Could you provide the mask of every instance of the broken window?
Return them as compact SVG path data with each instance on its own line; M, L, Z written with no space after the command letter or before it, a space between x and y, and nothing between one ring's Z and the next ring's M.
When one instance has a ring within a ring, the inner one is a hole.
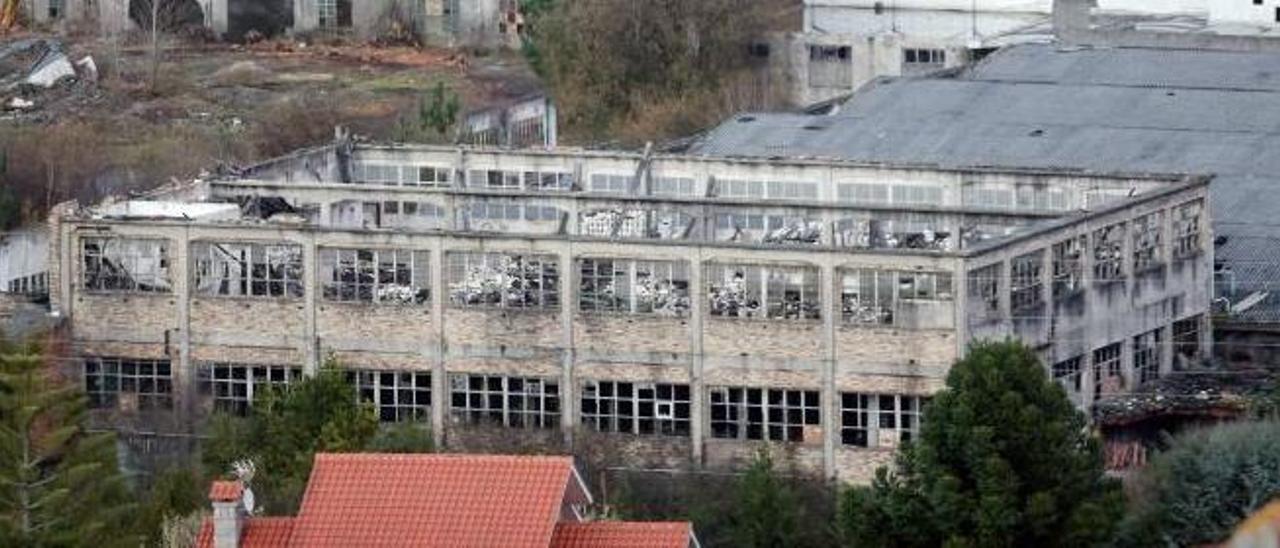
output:
M524 188L528 190L571 190L574 182L572 173L539 171L523 171Z
M82 279L84 289L88 291L167 293L172 289L169 277L169 259L167 253L168 242L164 240L103 237L82 237Z
M446 212L443 207L429 202L405 202L388 202L384 205L381 226L392 228L427 230L444 228L444 224L446 220ZM397 213L391 213L385 205L396 204L394 209Z
M1161 328L1156 329L1133 337L1133 357L1134 369L1138 379L1138 383L1141 384L1159 377L1161 356Z
M329 301L392 304L425 304L430 296L428 286L430 271L427 252L398 249L369 249L323 248L319 252L319 273L323 298Z
M807 431L808 427L821 427L819 391L780 389L728 387L712 387L710 391L711 430L714 438L806 442L821 441L821 430Z
M1194 362L1199 359L1200 349L1200 332L1201 316L1197 315L1173 322L1172 327L1172 341L1175 355L1189 362Z
M1042 279L1043 265L1043 251L1036 251L1013 258L1011 262L1011 278L1010 289L1011 307L1014 312L1035 310L1043 305Z
M638 434L655 434L679 436L688 436L690 431L690 389L688 385L659 383L640 383L605 381L586 381L583 386L581 401L581 421L598 431Z
M896 272L866 269L841 272L842 281L841 302L843 320L848 323L861 324L893 325L896 297Z
M989 316L998 316L1000 312L1002 264L998 263L969 271L968 290L968 296L971 301L978 304L983 312Z
M90 407L99 408L113 408L118 406L122 396L132 400L124 406L144 410L173 408L173 389L170 360L141 359L110 357L85 357L84 362L85 385Z
M635 186L636 178L634 174L602 174L598 173L591 176L591 191L624 194L630 194Z
M351 180L358 184L370 184L398 186L402 184L416 186L418 182L418 169L412 166L404 166L393 164L386 164L357 161L352 164Z
M690 215L677 211L658 211L642 209L599 209L580 213L579 233L584 236L607 238L640 239L685 239L692 229L694 220Z
M696 193L696 181L692 178L686 177L664 176L651 176L651 194L657 196L694 196Z
M417 181L418 186L429 186L448 187L451 179L452 169L444 167L420 166L417 169L418 174Z
M1082 378L1081 373L1081 365L1083 360L1083 356L1077 356L1052 364L1051 371L1053 379L1063 386L1069 393L1074 394L1079 393L1081 389Z
M1198 254L1201 250L1201 218L1203 206L1203 201L1197 200L1177 207L1173 213L1173 253L1175 258L1185 258Z
M353 370L346 373L347 380L355 387L358 401L370 403L376 407L380 422L426 421L430 419L431 393L431 374L426 372Z
M317 0L318 23L321 28L331 29L334 28L350 28L352 25L352 0Z
M522 173L518 171L488 170L473 170L468 172L468 186L475 188L489 188L509 190L521 190Z
M1155 212L1135 219L1132 224L1133 232L1133 271L1135 275L1144 271L1159 267L1163 264L1162 249L1162 212Z
M193 242L192 249L195 265L195 294L205 296L240 296L301 298L304 292L302 280L303 272L302 249L299 245L283 243Z
M927 399L916 396L889 394L880 394L875 397L877 409L877 435L880 447L897 445L892 438L896 437L896 442L905 442L910 441L918 435L920 424L921 410Z
M865 218L846 218L836 221L833 241L836 246L852 248L865 249L871 246L870 220Z
M809 63L808 68L809 86L814 87L825 87L848 88L852 87L852 52L850 46L809 45Z
M913 48L904 48L903 53L903 59L904 65L918 66L931 66L940 67L945 64L945 50L939 49Z
M1053 245L1052 254L1053 297L1056 301L1075 294L1083 289L1083 257L1087 239L1081 235Z
M822 243L822 222L800 216L788 215L772 215L737 213L720 213L715 216L717 232L716 239L723 241L758 243L815 245Z
M527 255L498 253L456 252L448 254L450 301L457 306L538 309L552 310L559 307L559 285L558 258L551 255Z
M816 268L795 266L789 267L775 266L722 264L710 264L707 271L710 312L712 316L779 319L820 319L820 298L818 290L818 273Z
M1116 224L1094 231L1093 238L1094 279L1099 282L1106 283L1123 281L1125 277L1123 262L1123 246L1124 224Z
M603 312L637 314L653 314L667 316L684 316L689 308L689 288L687 263L678 261L643 261L620 259L581 259L580 263L579 310L586 312Z
M48 0L47 8L48 18L52 20L60 19L65 12L65 0Z
M872 426L869 415L872 411L871 402L874 395L859 393L841 393L841 444L862 447L870 447Z
M1125 382L1122 370L1122 343L1115 343L1093 350L1093 357L1095 392L1095 398L1105 393L1117 393L1124 389Z
M450 376L451 390L451 414L455 421L481 424L486 423L519 428L558 428L560 412L560 400L557 381L549 379L472 374L454 374Z
M282 388L301 379L303 371L299 367L276 365L254 365L227 363L208 363L199 367L198 372L200 393L212 397L215 410L244 416L257 397L270 388Z
M923 249L932 250L951 250L953 246L949 231L939 229L945 227L943 219L935 215L912 213L879 213L869 221L870 243L873 248Z

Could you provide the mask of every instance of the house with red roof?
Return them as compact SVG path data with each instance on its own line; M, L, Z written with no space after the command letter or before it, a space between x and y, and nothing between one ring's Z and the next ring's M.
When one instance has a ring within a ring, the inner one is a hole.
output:
M584 513L593 500L570 457L437 454L318 454L298 514L293 517L261 517L251 515L252 496L240 481L216 481L209 491L214 515L203 524L196 543L199 548L238 548L413 547L694 548L699 545L689 522L591 521Z

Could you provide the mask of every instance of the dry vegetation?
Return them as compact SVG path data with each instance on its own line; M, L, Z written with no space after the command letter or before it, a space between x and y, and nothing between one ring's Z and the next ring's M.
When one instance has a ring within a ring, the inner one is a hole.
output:
M145 45L129 46L99 38L84 38L66 43L71 59L93 55L102 75L98 83L65 83L31 95L38 108L25 114L0 113L0 191L18 197L26 220L37 220L50 205L71 198L85 201L149 189L175 178L184 179L222 165L242 165L330 140L335 124L347 125L358 134L377 139L397 139L397 120L415 111L422 95L441 82L465 100L464 108L480 107L535 88L534 80L517 54L468 59L454 52L407 47L377 47L365 45L319 45L285 41L265 42L246 47L198 43L171 46L160 65L156 85L151 87L149 58Z
M767 109L779 106L780 95L765 70L748 55L750 45L770 32L795 28L798 2L791 0L589 0L577 1L529 0L532 35L528 55L558 101L566 138L589 142L614 138L630 145L684 134L709 126L730 113L746 109Z

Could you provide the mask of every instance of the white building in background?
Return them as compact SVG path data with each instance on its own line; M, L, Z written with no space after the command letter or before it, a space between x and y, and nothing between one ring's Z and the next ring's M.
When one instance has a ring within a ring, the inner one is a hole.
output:
M9 293L39 295L48 294L48 270L47 265L48 231L39 226L10 232L0 232L0 293Z
M770 42L770 67L785 83L790 100L797 105L813 104L849 94L873 78L884 76L907 76L962 66L1008 44L1054 41L1055 0L804 0L803 25L799 32L786 34ZM1094 0L1081 7L1089 12L1084 22L1094 30L1109 34L1126 32L1266 36L1280 23L1280 0Z

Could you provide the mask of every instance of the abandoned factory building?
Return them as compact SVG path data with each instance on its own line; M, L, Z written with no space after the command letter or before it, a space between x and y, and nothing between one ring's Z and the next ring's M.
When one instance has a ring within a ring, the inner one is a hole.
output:
M1212 259L1206 177L1074 171L961 169L814 160L745 159L574 150L518 151L487 148L356 144L342 136L334 144L157 192L146 200L58 206L50 217L50 306L68 322L85 388L99 416L180 431L215 409L243 412L263 385L288 383L334 359L385 421L422 420L441 444L463 450L498 436L563 447L592 439L641 466L734 466L766 441L786 448L786 456L805 470L862 482L919 428L921 403L941 387L948 367L974 339L1016 337L1033 346L1073 399L1083 407L1107 392L1124 391L1197 360L1207 348Z

